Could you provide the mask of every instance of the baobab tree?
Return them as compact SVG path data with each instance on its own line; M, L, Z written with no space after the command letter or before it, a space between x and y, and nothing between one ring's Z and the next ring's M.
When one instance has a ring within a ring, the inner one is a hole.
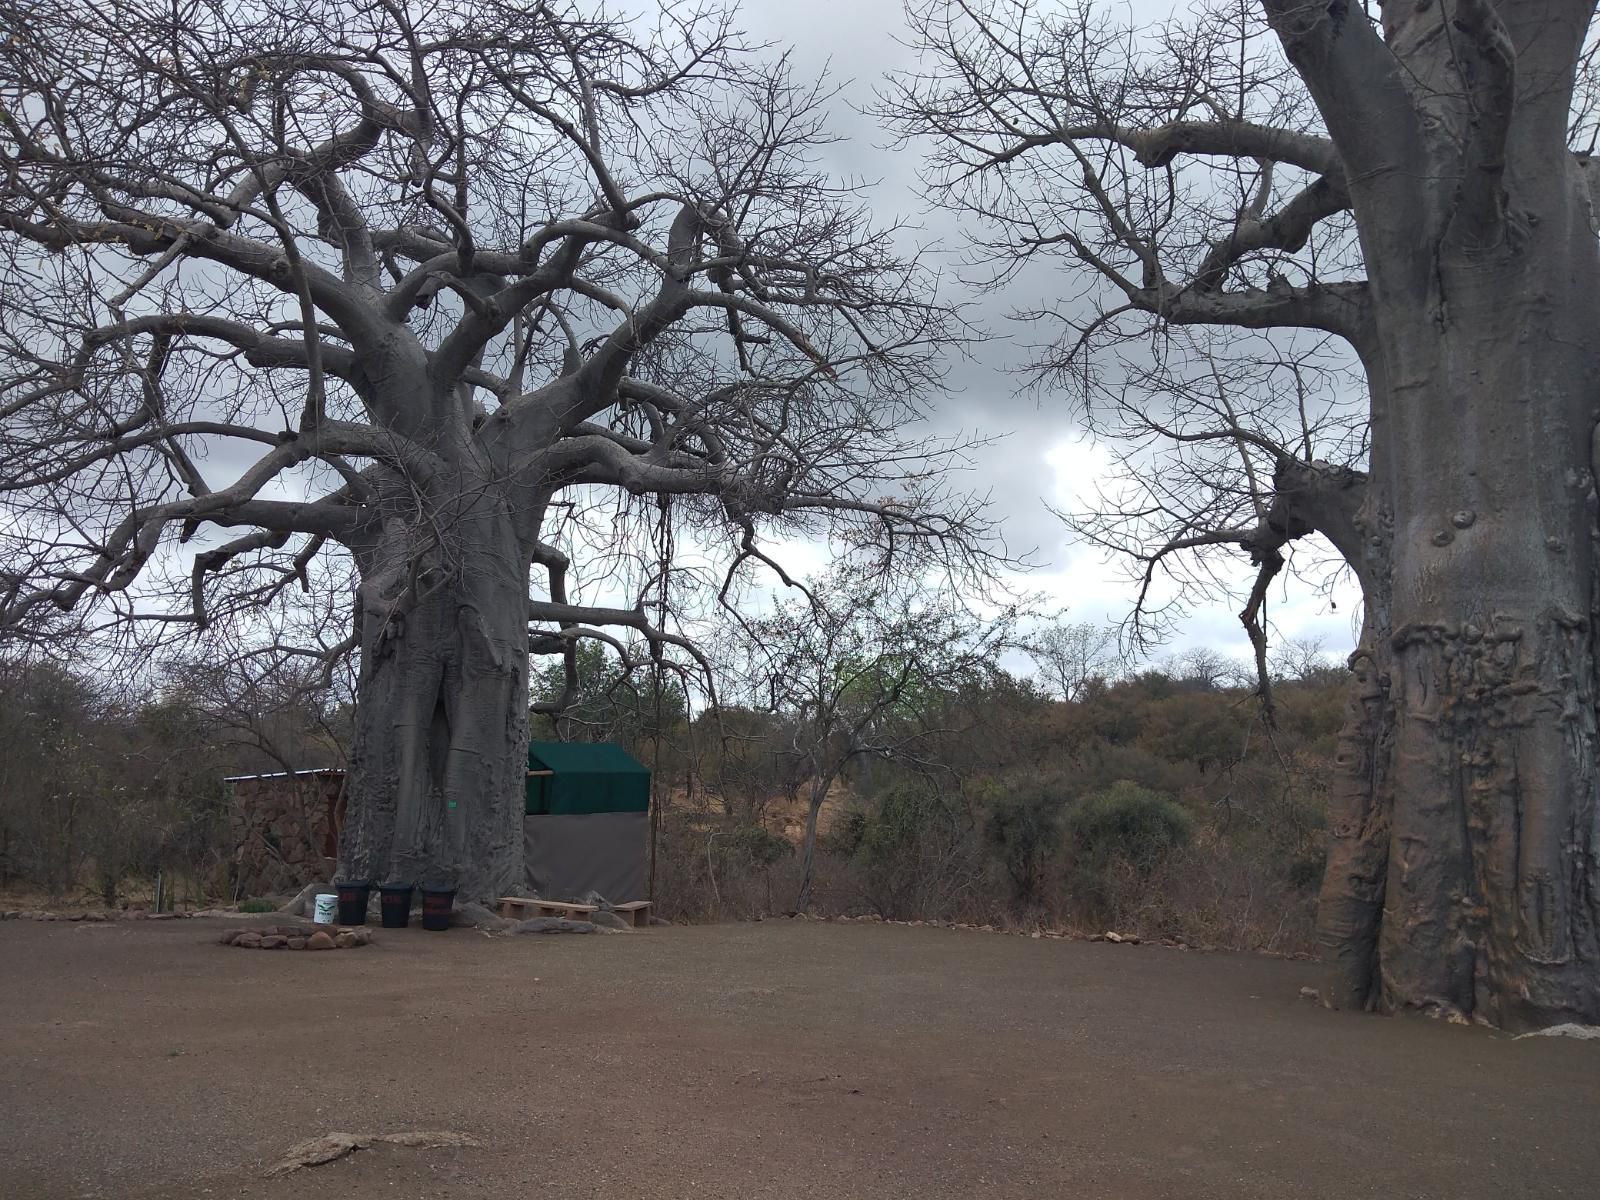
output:
M1595 716L1595 438L1600 345L1594 334L1600 263L1589 183L1594 137L1588 40L1595 5L1584 0L1422 0L1359 6L1348 1L1231 0L1182 25L1126 29L1088 3L1044 15L1024 0L958 0L915 6L911 18L923 65L891 86L885 104L903 129L935 139L929 171L936 198L976 213L1002 282L1032 260L1060 256L1075 265L1080 294L1043 313L1059 330L1038 366L1098 389L1119 387L1116 347L1155 333L1156 354L1212 329L1279 339L1330 338L1350 348L1364 375L1354 459L1321 459L1290 423L1265 434L1225 411L1173 434L1258 456L1260 510L1242 490L1235 523L1217 522L1227 495L1200 496L1145 557L1225 544L1246 550L1270 579L1293 541L1319 533L1361 582L1364 619L1330 820L1332 842L1320 907L1321 940L1334 969L1325 997L1344 1006L1406 1007L1511 1027L1600 1018L1600 845Z
M730 571L770 559L769 534L838 534L877 565L922 553L959 565L984 554L978 509L929 482L943 458L905 430L938 379L936 355L954 330L925 273L819 166L828 91L743 42L723 11L672 4L636 23L556 3L279 0L9 4L0 41L0 216L4 356L0 626L19 634L61 610L195 629L271 604L287 590L353 570L348 623L326 649L360 656L349 802L338 865L344 875L454 883L464 898L492 895L519 880L530 648L564 651L611 626L660 654L683 638L640 604L583 604L581 550L613 547L564 535L571 505L661 497L704 547L726 544Z

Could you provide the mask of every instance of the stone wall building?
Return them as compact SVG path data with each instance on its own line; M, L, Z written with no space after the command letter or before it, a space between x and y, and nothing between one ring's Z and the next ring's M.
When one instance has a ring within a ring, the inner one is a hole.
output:
M330 881L335 870L338 836L345 809L344 770L324 769L226 778L232 792L230 818L237 896L246 897L294 893L313 881Z

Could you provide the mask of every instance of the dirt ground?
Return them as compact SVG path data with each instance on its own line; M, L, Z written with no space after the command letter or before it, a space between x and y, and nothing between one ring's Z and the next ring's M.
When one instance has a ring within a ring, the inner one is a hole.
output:
M0 929L0 1194L11 1200L104 1197L144 1200L585 1197L875 1198L922 1197L1224 1198L1594 1197L1600 1187L1600 1043L1508 1038L1438 1023L1328 1013L1297 996L1312 974L1305 965L1243 956L1040 940L927 928L775 922L597 936L490 939L474 932L380 931L378 946L324 954L235 950L215 945L223 920L95 925L6 922ZM270 1181L261 1172L294 1142L331 1131L459 1130L480 1136L482 1148L422 1150L384 1145Z

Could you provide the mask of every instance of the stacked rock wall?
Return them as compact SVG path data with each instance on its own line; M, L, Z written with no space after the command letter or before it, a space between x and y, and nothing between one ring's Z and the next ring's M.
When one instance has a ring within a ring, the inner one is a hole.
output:
M232 818L235 877L239 895L245 897L294 893L310 882L330 880L334 870L339 827L343 814L343 772L331 770L239 778L229 781L233 789Z

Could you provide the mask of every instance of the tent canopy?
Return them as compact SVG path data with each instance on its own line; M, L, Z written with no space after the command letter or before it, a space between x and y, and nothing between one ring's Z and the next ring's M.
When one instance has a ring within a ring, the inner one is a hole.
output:
M528 774L525 791L525 814L530 816L649 811L650 771L618 745L607 743L530 742L528 753Z

